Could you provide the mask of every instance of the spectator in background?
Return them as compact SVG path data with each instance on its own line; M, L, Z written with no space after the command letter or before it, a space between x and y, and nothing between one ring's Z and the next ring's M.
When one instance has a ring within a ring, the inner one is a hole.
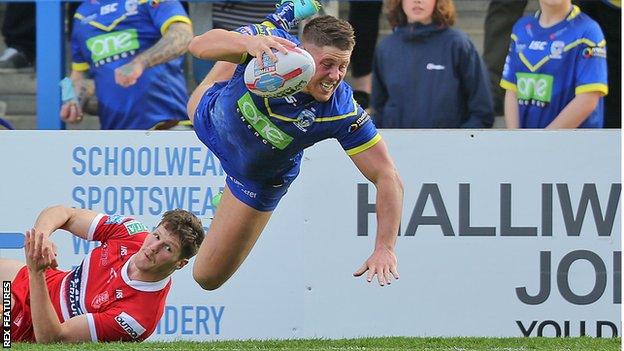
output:
M509 39L514 23L523 16L528 0L491 0L489 4L484 23L484 35L483 58L489 74L490 88L493 100L493 107L495 115L500 116L504 114L503 106L504 96L504 91L499 85L507 51L509 44Z
M609 93L604 99L604 128L621 128L621 40L621 0L579 0L578 4L582 12L587 14L599 24L605 36L607 47L607 68L609 80L608 85Z
M82 108L86 98L85 72L90 69L94 79L98 104L98 112L102 129L166 129L187 125L185 104L188 98L182 67L183 56L192 37L191 22L179 1L161 1L117 0L104 3L84 1L75 13L72 34L72 78L77 94L77 100L63 104L59 115L64 121L72 123L80 122L82 118Z
M354 30L356 43L354 47L351 59L351 85L353 89L354 98L363 109L367 109L370 104L370 97L372 86L372 62L379 31L379 19L382 7L382 1L378 0L364 1L350 1L348 20Z
M380 128L490 128L493 123L492 105L485 68L477 51L466 34L450 27L455 23L456 13L452 0L387 0L385 9L389 22L395 31L380 43L375 53L373 69L373 89L372 104L375 123Z
M25 2L23 3L8 3L4 14L4 18L2 28L2 33L7 47L0 57L0 73L5 73L27 71L32 71L35 58L36 42L36 32L35 25L36 17L35 2Z
M521 18L513 27L512 38L504 68L500 85L506 90L505 99L505 120L508 128L601 128L603 124L603 96L608 94L605 39L599 25L568 0L539 0L540 10L534 15Z

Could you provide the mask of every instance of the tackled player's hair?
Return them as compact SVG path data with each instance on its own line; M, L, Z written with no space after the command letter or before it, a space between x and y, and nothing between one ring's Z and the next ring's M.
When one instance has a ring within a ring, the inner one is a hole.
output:
M161 221L158 225L162 225L166 229L173 235L178 238L181 248L181 252L180 257L187 259L193 257L197 252L204 238L205 234L201 221L192 213L188 211L180 209L168 210L163 215Z
M352 50L355 44L355 37L353 28L347 21L327 15L326 15L313 18L305 25L301 39L303 43L307 42L315 45L319 47L330 46L343 50Z
M432 15L432 22L437 25L443 27L449 27L455 24L457 16L453 0L437 0ZM404 26L408 24L406 15L402 6L402 0L384 0L384 12L392 28Z

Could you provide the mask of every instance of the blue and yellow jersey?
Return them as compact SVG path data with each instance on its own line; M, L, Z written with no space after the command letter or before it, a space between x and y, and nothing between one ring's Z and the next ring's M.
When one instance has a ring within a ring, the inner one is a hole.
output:
M500 85L505 89L515 91L518 97L520 128L543 128L549 125L571 100L578 94L590 92L598 92L604 95L608 94L606 56L606 43L602 32L598 24L580 11L576 5L565 20L549 28L542 28L539 23L539 11L535 15L521 18L513 27L510 47L506 60ZM579 128L601 128L603 124L603 102L601 98L598 106Z
M114 74L115 69L133 60L135 56L153 46L174 22L191 23L180 3L175 1L121 0L99 0L97 1L84 1L76 11L72 36L72 69L80 71L90 70L95 81L102 129L149 129L161 121L186 119L186 103L188 96L182 69L183 57L179 57L165 63L146 69L135 84L125 89L115 83Z
M375 145L381 138L369 116L354 100L351 88L344 81L339 85L329 101L319 102L313 99L311 95L299 93L282 98L263 98L253 94L246 88L243 76L247 60L237 67L233 76L228 82L218 83L209 89L197 108L195 118L195 131L202 142L208 146L219 158L226 173L233 177L247 179L266 185L278 186L292 181L298 173L301 159L304 149L324 139L336 138L348 155L354 155ZM297 43L297 39L280 29L257 25L240 28L239 32L252 35L269 34L282 37Z

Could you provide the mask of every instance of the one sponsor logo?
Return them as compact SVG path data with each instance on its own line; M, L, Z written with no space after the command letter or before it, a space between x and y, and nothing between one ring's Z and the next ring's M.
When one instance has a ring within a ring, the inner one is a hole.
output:
M299 129L304 132L307 132L307 128L312 125L315 121L316 116L314 112L316 110L312 109L305 109L298 115L296 123L294 121L295 126Z
M115 321L134 339L138 338L144 333L146 329L138 322L131 316L125 312L121 312L120 314L115 317Z
M588 58L597 57L602 58L606 58L606 49L603 47L586 47L583 51L583 57L587 59Z
M118 3L112 3L110 4L106 4L100 7L100 15L106 15L110 13L116 12L117 10Z
M349 126L348 130L350 133L355 131L357 130L363 125L370 120L370 116L366 111L362 111L364 112L359 116L357 120Z
M91 306L95 309L99 309L104 303L108 302L109 298L109 295L107 291L104 292L97 295L96 295L92 301Z
M70 314L70 318L84 313L80 307L81 283L82 269L82 265L78 265L72 272L68 277L67 292L67 308Z
M529 45L529 49L538 51L542 51L545 50L547 43L546 41L532 41Z
M517 85L518 99L541 107L545 106L546 103L550 103L552 95L553 83L553 76L545 74L538 74L518 72L516 73L517 81Z
M445 68L446 67L442 65L438 65L433 63L429 63L426 65L426 69L429 70L444 70Z
M123 293L122 289L116 289L115 292L115 299L117 299L118 300L123 298Z
M91 53L91 57L96 67L100 65L118 60L135 54L137 49L139 49L139 42L137 38L137 33L136 29L128 29L124 30L100 35L88 39L86 43L88 48Z
M133 235L137 233L145 232L149 232L149 229L142 223L138 221L134 220L131 221L123 223L126 228L129 235Z
M106 225L115 224L119 224L123 222L127 217L120 215L112 215L108 217L104 224Z
M233 177L231 176L229 176L230 180L235 183L235 184L239 186L243 186L243 184L239 181Z
M551 42L550 49L550 58L557 59L561 59L565 44L563 41L558 40Z
M138 8L138 0L126 0L125 2L125 6L126 16L135 15L139 12L137 10Z
M286 148L292 141L293 137L284 132L271 122L269 118L262 113L255 105L249 93L247 93L238 100L238 110L241 114L241 120L248 124L248 128L254 130L254 135L262 140L262 142L266 145L270 144L274 150L276 148L282 150Z
M128 250L126 246L121 245L120 248L120 255L123 260L124 258L124 257L128 255Z

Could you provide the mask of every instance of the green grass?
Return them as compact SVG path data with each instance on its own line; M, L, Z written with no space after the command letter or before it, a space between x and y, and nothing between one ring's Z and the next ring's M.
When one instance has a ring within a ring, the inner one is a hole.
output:
M586 337L578 338L416 338L393 337L391 338L368 338L335 340L313 339L306 340L228 341L192 342L183 341L171 342L115 343L68 345L64 344L40 345L13 343L13 350L60 350L64 351L77 350L220 350L224 351L233 350L293 350L310 351L333 350L373 351L392 350L453 351L593 351L611 351L620 350L621 338L599 339Z

